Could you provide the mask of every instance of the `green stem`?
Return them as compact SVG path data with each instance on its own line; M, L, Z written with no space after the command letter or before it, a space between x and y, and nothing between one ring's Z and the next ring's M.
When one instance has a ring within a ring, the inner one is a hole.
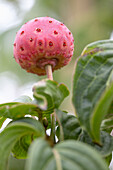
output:
M56 135L55 131L56 133L55 129L56 123L55 119L55 115L56 114L52 113L51 118L51 135L50 135L53 142L53 143L57 143L55 141L55 133Z
M56 131L55 133L56 122L55 117L55 113L52 113L51 118L51 135L50 136L53 142L54 144L55 142L55 137ZM46 65L45 68L47 76L49 80L53 80L52 67L51 65Z

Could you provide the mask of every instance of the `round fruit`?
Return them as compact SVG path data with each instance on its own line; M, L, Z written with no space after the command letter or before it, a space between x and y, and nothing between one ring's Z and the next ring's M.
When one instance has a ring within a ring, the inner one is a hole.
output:
M39 17L41 18L36 18L24 24L17 33L14 43L14 54L15 60L19 63L21 67L29 72L34 73L38 75L44 75L46 74L45 67L47 65L51 65L52 67L52 71L53 71L62 67L68 64L73 54L74 48L74 40L72 34L66 26L62 23L52 18L48 17Z

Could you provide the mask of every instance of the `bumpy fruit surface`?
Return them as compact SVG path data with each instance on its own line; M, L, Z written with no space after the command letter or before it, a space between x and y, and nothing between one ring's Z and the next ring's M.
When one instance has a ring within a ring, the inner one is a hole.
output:
M16 62L20 64L21 67L29 72L34 73L38 75L46 75L45 66L49 64L52 65L52 71L53 71L62 67L68 64L73 54L74 48L74 40L72 34L66 26L62 23L52 18L48 17L39 17L41 18L36 18L31 20L23 25L17 33L14 44L14 55Z

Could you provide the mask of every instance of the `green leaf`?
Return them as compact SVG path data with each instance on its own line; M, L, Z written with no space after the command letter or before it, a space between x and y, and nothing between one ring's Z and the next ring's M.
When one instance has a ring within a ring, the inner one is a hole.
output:
M101 132L101 137L100 135L101 141L101 145L98 145L100 144L94 142L91 137L86 133L88 132L83 131L83 132L80 136L79 140L83 142L91 145L92 146L101 153L102 157L106 158L107 157L112 153L113 147L113 138L112 135L111 137L109 133L102 131Z
M25 164L25 160L21 159L18 159L14 158L10 153L9 159L9 163L8 170L24 170Z
M107 87L109 85L112 78L111 75L113 68L113 40L105 40L103 41L98 41L88 45L84 50L82 54L78 59L76 63L76 67L75 71L73 89L73 103L80 122L85 129L92 135L91 128L90 120L92 116L93 111L101 96Z
M25 118L11 123L4 129L5 130L1 132L0 137L0 170L4 170L7 169L8 163L8 158L11 151L17 142L22 136L27 135L31 135L33 134L37 136L38 137L44 137L45 133L44 134L44 129L40 122L31 118Z
M28 114L29 115L35 116L39 116L40 113L41 115L41 110L38 108L36 104L28 103L10 102L12 103L8 103L0 104L0 116L6 118L15 119L13 120L20 118L21 118Z
M113 127L113 116L109 118L102 121L101 126L101 130L106 131L110 133L112 131Z
M77 140L82 130L82 128L81 128L77 118L73 115L69 115L66 113L59 110L56 110L57 117L59 125L57 128L57 129L56 133L58 138L61 139L61 135L63 135L62 139L63 137L66 141L68 139L73 139Z
M21 96L18 98L14 100L14 102L27 103L31 103L32 101L32 99L28 96L25 95Z
M7 118L1 117L0 118L0 128L1 128L3 124L6 119Z
M52 108L58 108L64 99L65 98L69 95L69 92L66 86L62 84L58 84L57 82L50 80L46 79L41 81L40 81L33 87L34 97L36 98L37 102L38 103L40 108L42 109L43 108L44 110L48 110Z
M105 91L104 93L98 102L92 114L91 121L90 119L91 123L91 128L93 136L95 141L98 142L100 141L100 127L101 123L108 111L111 104L113 100L113 82Z
M21 96L21 97L17 99L13 102L9 103L6 103L0 104L0 116L4 117L5 118L9 118L15 120L19 118L23 118L26 115L37 116L39 119L40 120L45 117L47 118L49 123L48 127L49 129L51 124L50 113L52 112L47 112L43 110L41 110L38 106L36 102L32 101L30 97L26 96Z
M105 158L105 160L108 165L109 166L112 159L112 152L110 155Z
M33 88L33 95L35 99L34 104L35 102L42 111L43 111L43 115L42 116L43 118L46 117L48 121L48 127L49 129L51 125L51 121L50 114L53 113L54 109L54 108L58 108L62 102L69 94L69 92L66 86L62 84L58 84L57 82L46 79L45 80L39 81Z
M113 100L108 111L108 113L105 118L108 118L113 117Z
M42 170L40 169L47 170L76 170L74 169L81 170L108 170L108 168L106 164L102 159L98 152L97 153L94 149L87 145L83 143L77 141L77 142L73 140L68 140L64 142L62 142L58 144L53 148L51 148L48 142L42 139L39 139L34 141L29 150L29 157L26 163L26 170Z
M34 136L35 135L31 134L29 135L25 135L23 136L17 141L12 150L13 154L14 157L18 159L26 159L27 157L27 155L28 149L33 140Z

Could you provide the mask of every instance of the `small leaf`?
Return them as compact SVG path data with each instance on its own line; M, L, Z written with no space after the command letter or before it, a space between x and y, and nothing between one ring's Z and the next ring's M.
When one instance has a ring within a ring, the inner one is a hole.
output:
M39 104L40 107L40 103L41 105L43 101L44 109L45 110L49 109L53 107L54 108L58 108L66 96L67 97L69 94L69 92L66 86L62 84L58 84L57 82L46 79L47 80L43 80L37 83L33 88L34 96L37 100L37 101ZM41 107L42 109L42 106Z
M51 126L51 119L50 114L53 113L54 109L59 107L62 102L69 94L69 92L66 86L62 84L58 84L57 82L46 79L46 80L39 81L33 88L33 95L35 99L34 101L42 111L43 114L42 115L43 118L46 117L48 121L48 128L52 127Z
M62 142L58 144L53 148L51 148L48 142L42 139L39 139L34 141L29 150L29 157L26 163L26 170L39 170L43 169L50 170L73 170L77 169L78 170L102 170L108 170L108 168L104 161L102 159L100 155L94 149L83 143L77 141L77 142L73 140L69 140Z
M38 114L41 114L41 110L38 108L36 104L28 103L10 102L12 103L10 103L0 104L0 116L3 116L4 118L8 118L16 120L15 119L21 118L28 114L34 116L38 116Z
M113 137L111 136L110 135L110 134L103 131L101 131L101 145L98 145L100 144L94 142L91 137L87 134L88 133L84 131L80 136L79 140L92 146L101 153L102 157L106 158L107 157L112 153L113 147Z
M27 157L27 155L28 149L33 140L34 136L33 134L29 135L25 135L23 136L17 141L12 150L13 154L14 157L18 159L26 159Z
M53 110L54 105L53 100L51 96L51 95L46 92L47 88L46 81L44 80L40 81L33 87L33 95L36 100L35 101L38 106L40 109L45 111L50 110L48 111L52 110L51 112L52 114Z
M49 111L45 111L38 107L37 102L33 101L27 96L21 96L21 97L15 100L15 102L0 104L0 116L5 118L9 118L15 120L19 118L23 118L26 115L36 116L40 119L39 120L45 117L48 119L48 127L49 129L51 125L51 121L50 116L51 112L53 112L53 109ZM19 102L20 100L22 102ZM23 102L25 103L20 103ZM18 102L16 102L17 100ZM49 98L48 99L49 101Z
M77 140L79 136L82 131L82 128L81 128L77 118L73 115L69 115L66 113L59 110L56 110L56 113L58 118L60 122L60 125L62 125L57 127L57 133L56 131L57 135L57 136L60 140L61 139L60 135L62 135L61 132L61 127L63 131L63 137L65 140L69 139L73 139Z
M92 135L91 128L90 120L94 109L104 91L107 87L112 79L111 74L112 74L113 66L113 40L105 40L101 41L98 41L88 45L84 50L81 56L77 60L76 64L76 68L74 77L73 92L73 103L80 122L88 132Z
M32 99L28 96L22 95L24 96L21 96L18 98L14 100L14 102L27 103L31 103L32 101Z
M13 122L8 125L4 130L4 131L1 132L0 137L0 170L4 170L7 169L8 163L8 158L11 151L15 145L16 143L22 136L32 134L36 135L37 137L41 136L39 137L44 137L45 133L44 135L44 129L40 122L31 118L24 118L24 119Z
M91 128L94 139L96 142L100 142L100 127L101 123L108 111L111 104L113 100L113 83L111 83L111 86L110 84L108 88L107 88L98 102L92 114L91 121Z

